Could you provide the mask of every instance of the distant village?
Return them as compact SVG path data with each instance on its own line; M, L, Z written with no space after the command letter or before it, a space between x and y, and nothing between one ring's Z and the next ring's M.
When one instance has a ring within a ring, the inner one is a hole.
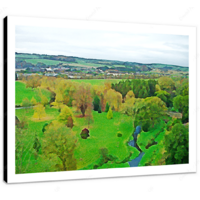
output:
M35 65L28 63L25 62L19 63L16 62L16 69L15 67L16 74L18 77L21 73L24 76L29 76L37 73L42 75L54 77L63 76L69 79L81 79L99 78L114 78L119 77L117 78L123 77L126 75L138 75L141 73L139 72L125 72L110 68L105 66L103 67L79 67L66 64L60 63L57 65L48 65L48 66L42 63L38 63Z
M118 70L117 67L115 68L105 66L99 67L82 67L76 66L60 63L56 65L47 65L38 62L36 65L30 64L32 63L27 63L24 61L22 62L16 62L15 70L16 72L16 76L18 79L20 75L27 76L33 75L36 74L40 74L45 76L58 77L62 77L70 79L91 79L95 78L95 79L122 78L157 78L163 75L172 75L169 73L163 72L162 74L154 69L151 70L151 73L148 71L137 72L133 71L126 71Z

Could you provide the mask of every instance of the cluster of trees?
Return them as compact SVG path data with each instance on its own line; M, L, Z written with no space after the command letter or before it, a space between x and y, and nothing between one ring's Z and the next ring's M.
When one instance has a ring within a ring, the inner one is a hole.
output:
M151 136L149 140L142 140L148 143L143 145L148 149L143 160L143 165L162 164L185 163L188 161L188 129L184 123L188 122L188 118L189 106L188 102L189 96L189 88L188 79L173 79L169 77L162 77L157 80L124 80L114 84L107 82L103 85L99 86L93 86L90 84L73 82L62 78L43 77L35 75L29 77L26 81L27 87L35 88L39 86L50 91L50 100L43 94L41 89L38 89L38 95L41 100L37 102L34 97L29 101L26 97L22 102L22 107L27 107L34 106L34 118L41 119L46 116L45 108L48 104L53 107L58 108L60 113L57 119L49 124L45 124L43 128L44 138L40 145L37 137L35 137L34 148L38 155L40 147L45 156L58 161L54 167L60 170L69 170L76 169L76 160L73 154L77 144L77 139L72 129L77 124L73 113L78 113L87 120L88 129L93 120L93 110L99 113L107 112L107 119L113 119L113 111L128 115L132 118L134 127L141 126L142 130ZM182 112L182 119L178 121L174 121L169 115L169 111ZM162 142L156 140L159 134L164 131L165 133ZM162 131L158 132L158 125L164 123ZM72 112L72 108L76 111ZM155 135L155 130L157 130Z
M111 111L119 111L133 117L133 120L136 127L139 124L143 126L144 130L148 130L148 127L154 126L154 121L151 120L159 118L156 113L160 113L161 119L166 116L166 111L177 111L182 113L182 123L188 123L188 112L189 108L188 101L188 79L173 80L169 77L162 77L157 80L125 80L114 84L106 83L100 86L93 86L83 83L79 84L62 78L42 77L34 75L27 80L27 86L32 87L36 87L38 82L40 83L41 87L49 90L51 94L50 102L40 91L39 95L41 100L38 105L33 97L30 103L27 98L22 101L22 106L27 107L31 105L37 105L34 116L40 119L45 113L44 107L48 104L59 109L60 112L63 106L75 107L77 111L81 111L82 117L88 117L88 126L93 119L92 114L92 110L100 112L109 112L108 118L112 118L113 114L109 115ZM69 121L73 121L70 117Z
M141 99L144 99L148 97L157 97L163 102L164 102L166 107L168 111L174 111L181 112L183 116L182 119L183 124L188 122L188 109L189 111L188 94L189 86L188 79L173 80L172 78L168 77L162 77L157 80L134 80L136 79L130 80L121 81L118 83L112 84L112 88L122 94L123 102L122 108L122 112L130 116L133 115L133 106L137 101L141 101ZM128 101L126 100L126 96L129 92L133 92L133 94L136 99L132 98Z
M157 81L153 79L148 80L138 79L134 79L130 80L128 79L124 81L120 81L119 83L112 84L112 88L117 91L121 93L123 98L123 100L128 91L132 90L136 98L144 98L152 96L154 96L155 91L155 87L157 83Z

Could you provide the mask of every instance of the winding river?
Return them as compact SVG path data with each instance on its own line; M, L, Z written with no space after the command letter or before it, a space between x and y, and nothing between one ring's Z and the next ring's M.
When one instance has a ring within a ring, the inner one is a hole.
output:
M139 155L139 156L132 160L128 162L129 166L132 167L138 167L139 164L144 154L144 152L141 152ZM134 140L131 140L128 144L133 147L137 148L137 147Z

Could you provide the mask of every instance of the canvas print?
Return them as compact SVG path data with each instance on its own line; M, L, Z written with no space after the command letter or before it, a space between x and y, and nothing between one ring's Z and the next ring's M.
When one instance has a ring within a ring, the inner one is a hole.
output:
M30 26L15 26L15 170L16 174L78 170L139 167L144 166L170 165L185 164L189 162L189 61L189 37L185 35L159 34L153 33L131 33L120 31L116 32L103 30L58 28Z

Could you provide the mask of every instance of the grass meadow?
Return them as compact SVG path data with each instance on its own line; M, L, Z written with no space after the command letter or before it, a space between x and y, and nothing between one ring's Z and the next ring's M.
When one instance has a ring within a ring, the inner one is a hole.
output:
M75 125L72 130L75 132L78 139L78 146L75 150L74 155L77 161L77 169L89 169L91 163L96 163L94 162L100 158L99 148L107 148L109 153L118 158L119 164L109 162L101 166L101 168L129 167L128 163L120 163L124 158L129 156L130 152L133 152L132 157L133 158L137 157L139 153L137 149L129 146L127 144L131 137L134 129L131 118L118 112L113 112L113 119L107 119L107 112L98 113L97 111L92 111L93 117L93 122L89 126L85 118L79 116L79 115L74 108L71 108L73 113L75 117ZM34 110L33 108L23 109L16 109L16 116L19 118L20 122L25 115L28 121L28 125L27 134L25 140L25 144L26 148L22 158L24 167L28 166L26 170L27 173L38 172L51 171L51 167L52 163L48 160L44 161L40 156L36 161L34 155L30 151L33 145L35 134L42 141L44 134L42 131L42 129L45 123L49 123L52 121L57 119L59 114L60 114L57 108L53 108L47 105L45 111L47 116L40 120L33 119ZM33 96L39 102L39 98L37 94L38 89L26 88L25 83L16 81L16 104L19 105L26 96L30 101ZM74 80L72 81L90 83L93 85L100 85L104 83L104 80ZM82 129L87 128L90 130L90 136L87 140L83 140L80 135ZM49 93L46 89L42 89L43 94L44 94L49 98ZM122 137L117 137L118 132L122 134ZM116 82L119 80L113 80Z

